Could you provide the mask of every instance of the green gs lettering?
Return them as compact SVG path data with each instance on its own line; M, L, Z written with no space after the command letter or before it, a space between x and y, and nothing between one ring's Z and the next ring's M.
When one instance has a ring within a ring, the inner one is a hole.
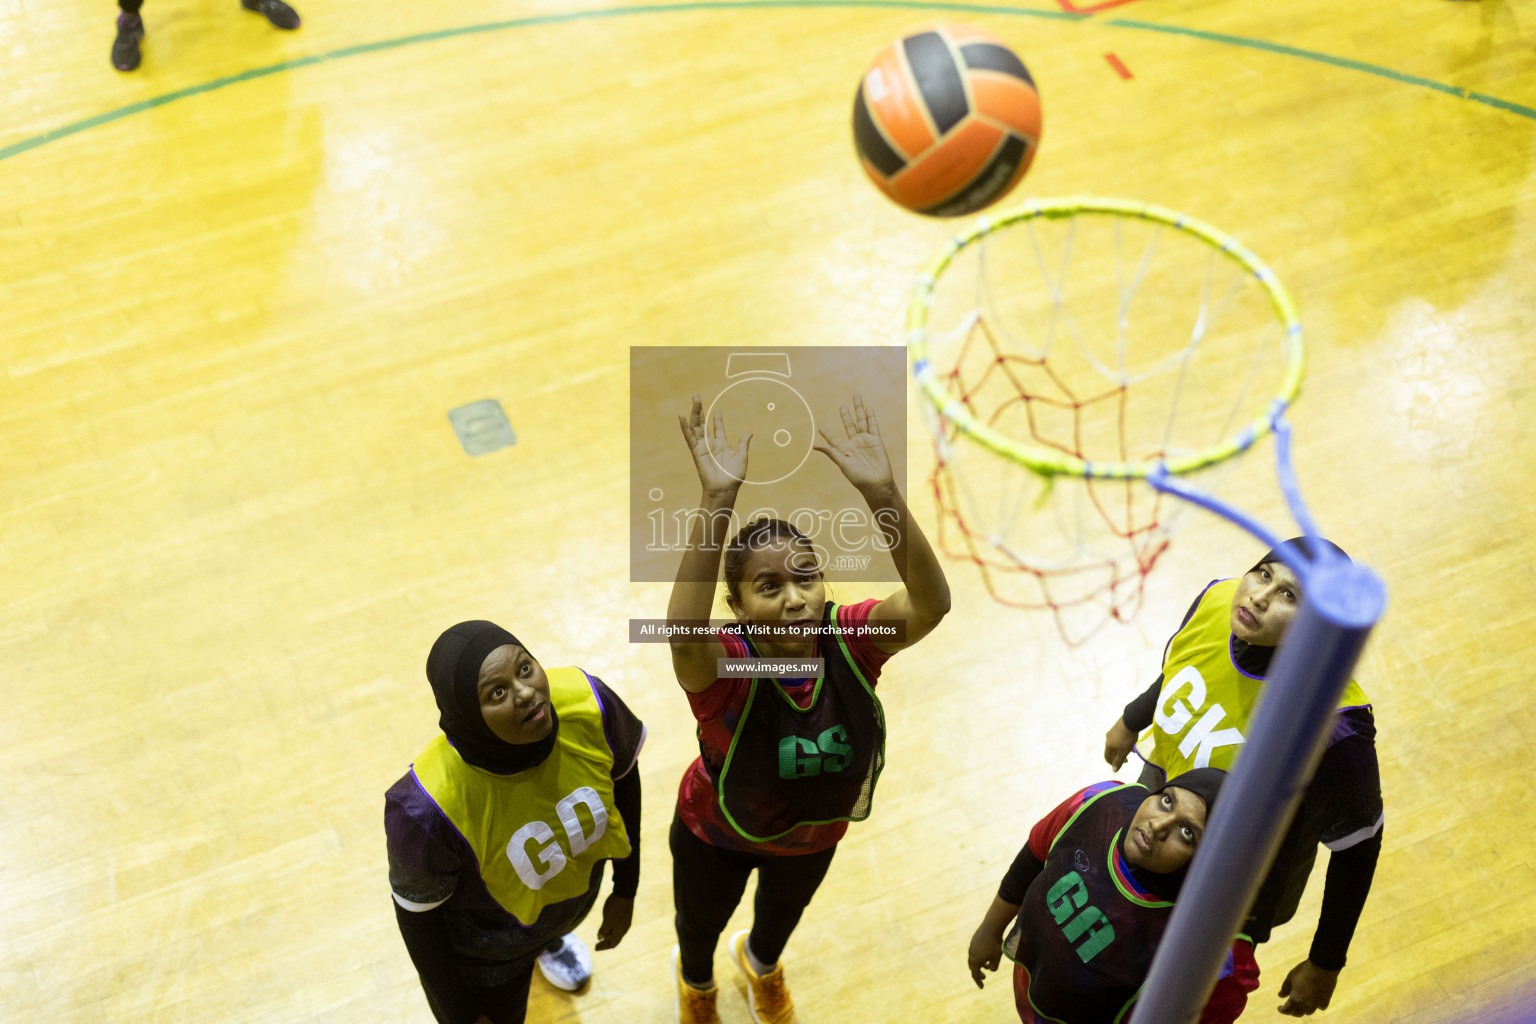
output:
M781 778L790 779L816 776L823 772L832 773L843 771L851 763L853 748L849 744L847 730L840 723L825 730L815 740L795 735L785 736L778 745L779 774Z

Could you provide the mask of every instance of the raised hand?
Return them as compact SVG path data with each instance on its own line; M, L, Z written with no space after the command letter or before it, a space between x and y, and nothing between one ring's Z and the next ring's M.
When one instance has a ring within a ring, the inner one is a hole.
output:
M701 401L698 395L693 395L689 417L679 416L680 427L691 451L701 484L706 492L717 493L725 492L734 493L746 477L749 444L753 435L747 434L741 438L737 447L733 448L728 444L722 411L715 409L712 424L705 424Z
M840 441L834 439L824 430L817 428L823 443L814 446L815 450L822 452L832 460L847 479L860 491L894 485L894 478L889 458L882 440L874 411L866 407L861 395L855 394L851 410L846 404L840 407L846 438Z

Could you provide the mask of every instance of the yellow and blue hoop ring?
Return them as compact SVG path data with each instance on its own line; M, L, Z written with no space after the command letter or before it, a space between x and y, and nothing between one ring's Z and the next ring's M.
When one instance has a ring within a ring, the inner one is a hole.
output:
M954 238L920 271L909 301L906 320L906 340L913 376L920 392L941 419L986 448L1045 477L1067 476L1102 479L1138 479L1155 475L1192 473L1243 453L1274 430L1300 392L1305 369L1303 330L1292 298L1273 271L1235 238L1193 217L1152 204L1108 198L1072 197L1055 199L1032 199L1019 207L997 215L983 215L967 230ZM936 284L955 258L966 248L1007 227L1039 219L1064 220L1081 216L1119 217L1157 223L1199 240L1251 275L1265 292L1283 331L1283 371L1279 390L1253 417L1231 435L1210 446L1171 459L1124 462L1090 461L1026 440L1011 437L977 420L963 405L946 394L942 378L928 359L928 321Z

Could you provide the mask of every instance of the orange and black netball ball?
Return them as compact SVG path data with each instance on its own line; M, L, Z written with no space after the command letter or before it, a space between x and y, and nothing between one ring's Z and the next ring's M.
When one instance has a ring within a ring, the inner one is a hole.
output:
M862 79L854 101L853 130L858 156L867 175L891 200L918 213L943 217L970 214L1002 198L1025 176L1038 148L1042 124L1041 102L1033 79L1023 62L1006 44L988 33L968 26L941 25L905 36L882 49Z

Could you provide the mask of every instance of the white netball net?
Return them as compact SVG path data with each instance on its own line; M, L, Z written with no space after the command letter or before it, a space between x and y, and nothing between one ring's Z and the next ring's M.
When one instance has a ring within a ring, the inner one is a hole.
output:
M946 554L976 563L995 599L1017 607L1052 610L1067 642L1078 643L1109 619L1128 621L1139 609L1145 578L1166 548L1188 506L1136 479L1098 479L1039 469L1058 456L1095 463L1156 463L1220 447L1275 400L1286 376L1286 330L1259 278L1204 238L1154 221L1083 212L1074 216L1024 220L993 231L961 251L938 277L928 318L927 357L947 402L959 403L974 419L1018 444L1005 455L977 443L928 401L924 403L937 457L931 484L940 510L939 544ZM1199 473L1201 486L1210 491L1233 463L1229 459Z

